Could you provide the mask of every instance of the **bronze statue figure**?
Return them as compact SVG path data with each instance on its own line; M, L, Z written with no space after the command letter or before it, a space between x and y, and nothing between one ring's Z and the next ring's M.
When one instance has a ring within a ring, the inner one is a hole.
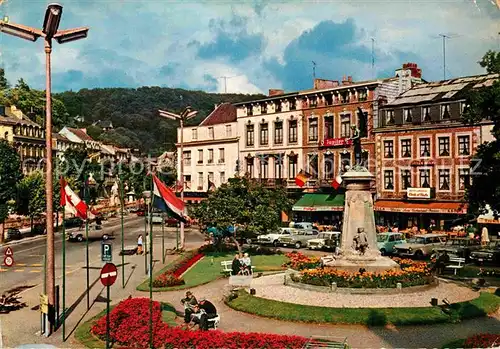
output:
M353 146L354 150L355 162L355 166L362 166L361 150L362 152L361 147L360 130L354 125L351 126L352 131L352 135L350 139L351 139Z
M356 234L353 239L353 246L352 246L354 250L359 252L362 255L364 255L369 246L368 242L368 238L364 230L364 228L358 228Z

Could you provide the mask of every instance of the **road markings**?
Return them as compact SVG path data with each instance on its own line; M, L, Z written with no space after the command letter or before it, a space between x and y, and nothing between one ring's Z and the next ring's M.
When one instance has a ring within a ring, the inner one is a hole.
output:
M15 269L14 272L24 272L24 269Z
M19 266L23 266L23 267L27 265L24 263L18 263L15 265Z
M8 270L6 269L0 269L0 272L5 272Z
M31 270L28 272L33 273L41 273L42 270Z
M41 267L44 265L40 264L31 264L32 267Z

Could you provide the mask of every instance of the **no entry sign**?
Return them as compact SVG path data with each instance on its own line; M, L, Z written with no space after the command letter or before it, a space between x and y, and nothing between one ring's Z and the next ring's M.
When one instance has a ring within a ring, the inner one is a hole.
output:
M4 261L4 265L8 267L10 267L14 264L14 260L12 256L5 256Z
M117 267L112 263L106 263L101 270L100 277L101 283L105 286L110 286L114 284L117 278Z

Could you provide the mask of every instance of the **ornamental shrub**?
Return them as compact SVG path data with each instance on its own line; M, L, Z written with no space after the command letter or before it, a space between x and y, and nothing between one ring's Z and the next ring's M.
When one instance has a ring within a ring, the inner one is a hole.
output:
M465 340L464 347L467 348L489 348L496 347L500 346L500 334L495 334L481 333L483 334L478 334L470 337Z
M153 280L153 287L158 288L165 287L169 287L183 285L185 284L185 281L181 278L177 277L177 276L170 272L167 272L160 275Z

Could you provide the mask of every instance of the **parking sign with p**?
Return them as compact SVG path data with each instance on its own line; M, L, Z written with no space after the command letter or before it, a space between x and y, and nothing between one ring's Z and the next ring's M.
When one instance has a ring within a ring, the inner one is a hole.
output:
M112 260L112 246L110 243L104 242L101 245L101 260L104 262L111 262Z

